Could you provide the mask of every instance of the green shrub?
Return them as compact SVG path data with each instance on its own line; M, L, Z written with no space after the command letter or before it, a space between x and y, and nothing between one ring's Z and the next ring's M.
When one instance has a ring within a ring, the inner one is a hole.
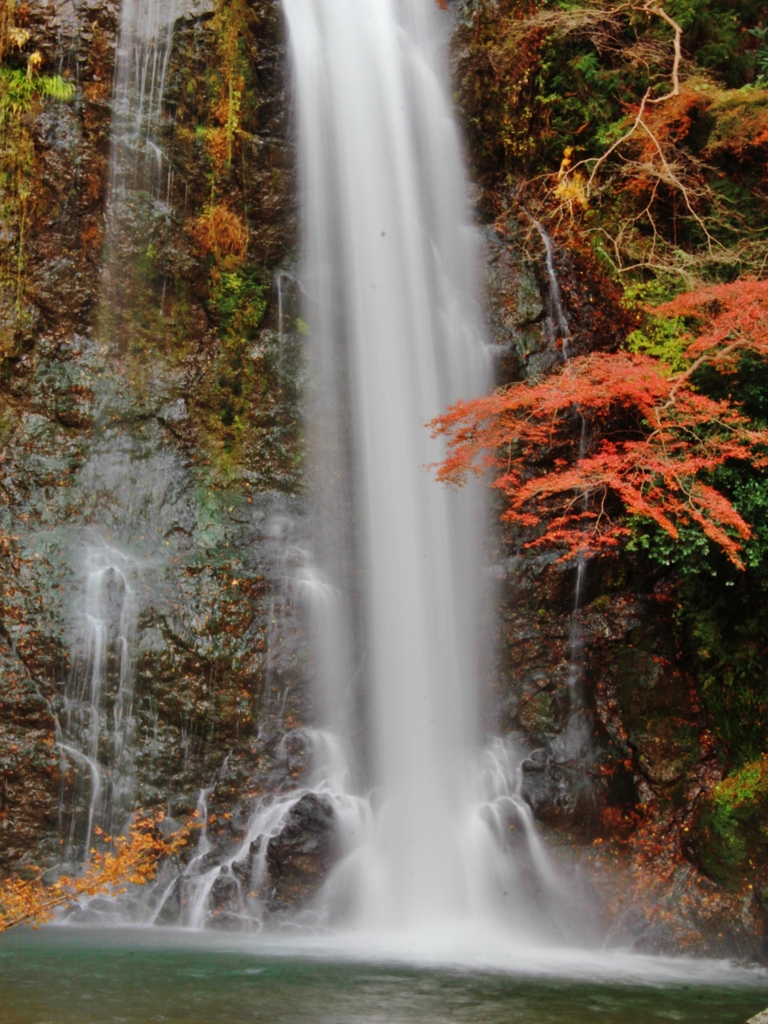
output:
M696 831L698 858L702 867L717 880L733 885L738 885L750 877L755 867L768 856L768 755L764 754L761 758L747 765L718 784L707 797L699 817Z

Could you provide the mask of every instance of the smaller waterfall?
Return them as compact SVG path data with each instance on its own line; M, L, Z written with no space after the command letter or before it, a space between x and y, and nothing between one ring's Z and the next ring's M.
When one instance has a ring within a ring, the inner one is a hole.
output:
M310 812L324 819L329 835L335 826L343 837L362 831L358 820L368 812L365 801L344 795L336 789L334 775L343 770L344 760L335 738L318 730L302 729L287 734L280 743L277 762L287 765L290 758L290 748L295 745L307 748L308 759L315 765L329 765L329 772L314 767L304 784L257 800L242 839L229 854L223 857L215 853L208 832L208 802L216 784L201 792L198 801L198 813L203 823L194 855L181 876L166 886L151 923L178 923L193 929L214 925L260 930L269 919L275 917L274 886L270 879L270 844L281 837L290 826L291 815L308 802ZM307 922L320 923L320 916L310 911L303 916ZM301 924L300 914L294 923Z
M124 0L122 5L114 81L112 140L110 167L110 199L127 189L141 186L154 197L167 202L170 194L170 169L159 141L163 118L163 99L169 64L175 22L179 14L178 0Z
M86 545L83 552L83 591L73 645L70 678L66 688L58 738L64 764L63 776L70 767L75 773L66 839L68 856L87 856L93 837L94 826L98 825L109 832L130 812L134 784L133 732L133 670L131 649L139 608L136 586L136 562L99 538Z
M566 362L570 357L570 347L571 335L570 328L563 304L559 280L556 271L552 238L541 223L529 214L526 214L541 238L545 251L545 262L548 285L548 293L545 303L547 310L546 322L547 332L552 343L561 341L563 358Z
M95 530L123 539L111 544L97 535L82 550L83 594L72 647L71 668L58 729L63 765L60 812L68 859L79 862L87 858L97 826L110 834L123 828L134 807L136 750L132 650L139 607L139 564L119 545L138 544L139 525L160 490L139 439L144 425L130 432L125 414L134 399L131 376L118 364L122 382L116 388L110 371L96 388L94 445L80 476L93 498ZM175 23L180 14L179 0L121 0L114 75L101 303L96 334L104 353L112 354L131 338L132 318L142 319L149 302L162 306L159 286L152 293L142 259L158 246L170 218L171 170L163 148L163 130L167 122L164 101Z
M165 301L165 279L161 286L153 277L156 256L162 252L170 224L173 183L172 166L166 154L169 117L163 103L171 58L175 22L180 13L179 0L123 0L120 9L120 21L114 76L101 303L99 319L99 333L109 346L128 347L143 316L153 307L162 314Z

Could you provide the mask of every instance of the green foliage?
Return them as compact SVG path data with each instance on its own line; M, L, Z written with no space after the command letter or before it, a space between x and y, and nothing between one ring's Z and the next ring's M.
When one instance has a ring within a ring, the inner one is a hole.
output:
M242 265L237 271L224 271L214 268L211 278L209 306L217 321L219 338L210 372L210 384L206 391L204 404L199 414L217 470L225 477L242 461L247 439L254 430L252 405L261 388L259 370L264 362L255 357L253 349L267 307L266 288L253 268Z
M630 333L627 338L627 347L631 352L643 354L659 359L669 367L671 372L676 372L685 368L688 364L684 354L691 340L682 317L649 317L643 328Z
M51 76L38 74L35 70L41 60L38 52L28 58L24 69L0 65L0 190L2 197L0 204L0 214L11 230L13 241L10 257L15 280L16 302L16 318L21 323L23 312L25 250L31 210L35 200L34 179L35 150L33 125L36 112L45 99L66 103L73 98L75 90L72 84L64 81L60 75Z
M653 564L666 568L673 568L682 575L697 574L708 572L712 575L717 575L717 570L711 567L712 546L709 540L699 529L689 526L680 527L678 538L674 539L649 518L634 515L629 521L631 536L627 544L627 551L644 553Z
M671 300L679 291L679 283L665 278L655 277L649 279L631 282L624 287L624 303L630 310L637 310L643 319L640 327L627 336L626 346L631 352L644 354L660 360L668 366L673 373L682 370L689 364L683 353L693 339L683 317L668 317L654 316L646 312L647 308L658 306Z
M764 87L768 82L768 27L761 26L750 30L750 34L759 40L759 47L754 56L754 63L756 75L754 82L752 84L758 87Z
M644 554L650 562L677 577L675 614L686 666L695 676L723 754L731 764L755 759L768 748L768 689L765 678L768 649L765 624L768 619L768 477L742 466L732 466L721 470L718 485L729 492L740 513L753 525L753 537L744 544L745 571L738 572L701 533L690 528L682 529L676 542L648 521L634 520L630 549Z
M715 367L702 367L696 376L697 388L716 399L728 398L739 403L743 411L760 426L768 425L768 361L748 352L743 354L737 365L729 372L719 372Z
M695 669L699 687L725 759L732 764L739 764L759 756L768 747L768 695L765 691L766 648L764 626L768 600L764 590L746 594L734 583L735 590L703 586L696 587L694 594L682 592L686 603L683 609L684 621L691 649L691 667ZM694 608L693 596L698 606Z
M548 167L556 167L566 147L572 147L580 156L589 155L603 148L626 130L627 119L624 104L633 97L633 86L642 90L647 87L647 80L634 83L632 71L614 66L599 53L591 39L575 34L563 38L554 33L543 48L537 78L539 89L535 101L546 121L547 133L541 141L546 143L540 156Z
M720 881L738 885L751 876L755 867L768 853L768 754L756 760L730 775L715 787L706 799L697 823L696 834L699 860L707 872Z
M713 72L730 88L736 88L747 83L753 75L755 67L755 48L751 41L748 30L755 27L764 14L764 4L759 0L669 0L666 7L670 15L680 24L684 34L685 48L699 66Z
M246 340L253 339L267 308L264 285L251 278L245 277L241 272L223 272L212 287L212 299L218 313L222 330L228 334L235 334Z
M66 81L59 75L50 76L34 74L29 74L27 70L2 67L0 71L0 129L6 127L11 119L29 111L37 101L43 98L49 98L55 101L66 102L73 100L75 92L74 85Z

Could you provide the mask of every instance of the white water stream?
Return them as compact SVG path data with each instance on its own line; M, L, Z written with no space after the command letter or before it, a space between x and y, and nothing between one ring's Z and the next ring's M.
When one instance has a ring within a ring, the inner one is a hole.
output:
M458 398L483 392L489 384L489 364L477 298L478 252L469 214L460 147L443 77L440 15L433 0L284 0L295 76L305 239L303 275L309 356L309 479L316 523L310 549L291 547L296 592L313 626L318 728L300 731L314 763L303 787L258 800L243 842L224 862L206 862L207 836L202 840L185 882L188 924L202 926L212 919L214 886L235 888L247 919L264 920L269 846L307 794L333 810L338 858L313 904L293 918L293 927L354 928L358 937L398 934L398 944L423 935L466 938L467 930L504 926L521 939L557 934L570 900L539 838L530 809L520 795L522 750L498 740L482 751L479 705L484 507L479 486L455 494L435 483L427 467L443 454L424 425Z
M170 58L175 21L179 15L179 0L122 0L115 70L111 136L109 205L114 204L120 195L127 190L145 189L153 199L168 200L171 188L170 167L160 143L161 128L163 123L163 99Z
M317 512L316 551L306 583L316 625L321 722L340 737L360 794L372 789L366 822L319 897L330 920L367 928L420 928L465 920L530 917L531 904L551 901L558 887L525 804L517 796L510 750L498 744L481 757L478 702L483 506L478 487L455 494L435 483L426 468L443 454L424 426L456 399L481 393L488 387L488 363L477 302L478 255L468 210L461 152L443 75L440 14L433 0L283 0L295 73L304 213L306 316L310 330L311 471ZM520 839L512 852L507 838L512 829Z
M70 765L76 772L71 807L68 814L66 853L68 857L88 857L96 824L110 833L116 824L120 828L131 811L134 784L133 713L133 672L131 648L139 608L135 585L137 566L132 559L97 536L92 536L82 549L83 596L77 614L77 626L73 644L71 673L67 686L57 738L62 755L64 777Z
M76 861L88 858L96 825L108 832L123 827L134 808L135 772L132 643L138 612L137 582L142 568L135 558L91 529L74 557L83 592L74 598L77 606L72 648L72 667L57 735L63 763L63 775L71 780L62 787L60 816L66 824L65 856ZM171 186L169 166L159 144L163 119L163 100L178 0L125 0L121 5L114 81L106 228L106 287L111 273L116 288L123 288L125 250L131 233L130 208L140 195L164 210ZM93 458L89 470L91 491L115 495L121 488L128 492L126 463L120 459L122 439L114 442L105 459ZM114 411L102 397L98 411L100 427L108 425ZM152 490L153 484L146 469L137 471L132 481Z
M561 291L555 264L554 246L551 236L540 222L528 214L529 219L539 235L544 246L545 254L545 262L548 284L548 307L545 324L550 341L554 343L560 342L562 359L568 361L571 354L570 349L571 335L570 328L563 305Z

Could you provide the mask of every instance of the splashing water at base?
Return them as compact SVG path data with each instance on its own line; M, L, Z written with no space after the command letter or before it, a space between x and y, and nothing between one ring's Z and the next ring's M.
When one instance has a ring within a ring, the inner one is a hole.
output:
M478 801L465 809L465 818L457 823L468 862L478 870L469 913L463 916L425 915L408 923L406 938L400 920L386 920L381 913L368 914L364 900L372 872L386 872L380 849L380 808L376 796L352 793L345 750L336 737L318 729L301 729L284 736L277 758L287 761L289 747L305 747L314 766L302 786L258 799L243 838L224 860L217 854L208 837L208 802L216 783L199 793L197 809L202 825L193 857L180 877L160 878L148 910L140 919L152 924L177 924L197 930L212 926L259 932L270 926L273 936L285 931L298 938L321 934L334 950L332 931L343 944L347 927L353 925L358 939L378 949L406 950L408 941L453 955L469 935L492 935L511 937L507 926L514 921L518 938L545 940L575 932L575 922L566 915L581 910L552 863L536 830L531 811L521 796L523 750L511 741L495 740L466 770L478 792ZM275 849L298 825L301 856L313 857L313 836L305 831L306 818L319 815L335 865L318 893L300 909L282 904L272 887ZM589 923L585 916L577 923L583 934Z

